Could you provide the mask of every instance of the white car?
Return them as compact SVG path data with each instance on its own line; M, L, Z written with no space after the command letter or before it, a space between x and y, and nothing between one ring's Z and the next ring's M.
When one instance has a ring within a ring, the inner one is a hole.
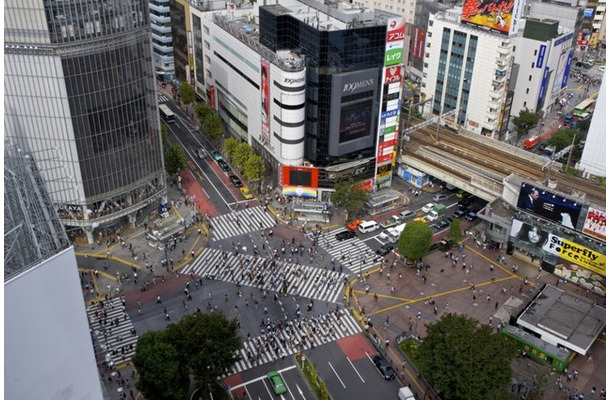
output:
M599 66L598 69L603 72L605 72L605 66L601 65L603 66Z
M423 206L421 210L425 213L429 213L436 205L435 203L429 203L424 206Z

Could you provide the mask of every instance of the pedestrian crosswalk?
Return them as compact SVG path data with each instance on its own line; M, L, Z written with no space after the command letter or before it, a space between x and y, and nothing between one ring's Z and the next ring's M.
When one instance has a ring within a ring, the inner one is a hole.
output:
M212 241L215 241L248 233L269 228L276 224L275 218L262 206L242 209L234 212L217 216L210 219L212 228L211 232L212 236Z
M282 292L287 295L303 297L336 303L342 299L346 275L337 271L332 271L298 264L283 260L275 261L266 258L244 254L237 254L214 249L206 248L200 256L182 271L185 274L193 273L199 276L222 281L260 288L264 290Z
M360 273L377 266L381 265L383 258L379 256L367 245L363 241L356 237L341 241L337 240L335 235L340 232L345 231L345 228L341 228L324 234L324 236L318 239L318 243L324 250L328 252L335 261L339 263L345 268L356 274Z
M107 301L97 303L88 307L87 312L91 330L95 336L96 341L104 352L106 362L112 365L118 365L130 361L135 353L136 344L138 337L130 318L127 314L120 298L116 297Z
M158 102L159 104L164 103L169 101L169 99L166 94L165 94L161 92L157 92L157 96Z
M233 373L237 373L296 353L299 350L305 350L337 340L344 337L356 334L362 331L360 326L347 310L343 309L328 314L306 317L296 320L276 322L267 321L262 328L265 332L263 335L246 340L239 352L242 359L234 364Z

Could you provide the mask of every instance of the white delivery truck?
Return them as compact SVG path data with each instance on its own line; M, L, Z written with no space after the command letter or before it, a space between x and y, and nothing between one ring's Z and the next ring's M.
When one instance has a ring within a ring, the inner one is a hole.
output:
M410 389L409 387L403 387L399 389L398 396L399 400L415 400L414 394L413 393Z

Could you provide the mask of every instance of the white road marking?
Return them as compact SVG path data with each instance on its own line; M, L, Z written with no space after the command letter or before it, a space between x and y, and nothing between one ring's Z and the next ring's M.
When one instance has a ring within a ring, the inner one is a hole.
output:
M339 381L342 385L344 388L345 390L346 388L346 386L345 385L334 368L330 362L328 362L329 365L337 377Z

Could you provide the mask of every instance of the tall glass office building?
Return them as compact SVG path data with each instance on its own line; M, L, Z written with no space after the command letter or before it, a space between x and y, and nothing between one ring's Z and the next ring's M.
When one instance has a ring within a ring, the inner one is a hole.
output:
M146 0L34 0L27 2L19 0L6 0L5 5L5 132L23 153L35 159L62 220L71 236L85 234L91 243L100 234L114 232L120 225L138 223L165 198L165 187L161 138L157 109L148 8Z

